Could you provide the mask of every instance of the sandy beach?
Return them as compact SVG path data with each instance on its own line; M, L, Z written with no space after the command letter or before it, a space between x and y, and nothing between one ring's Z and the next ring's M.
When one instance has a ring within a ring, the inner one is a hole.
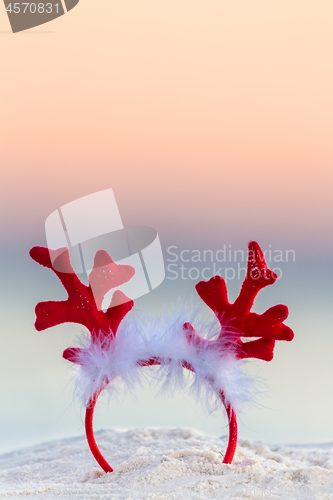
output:
M333 499L333 444L299 446L268 446L261 442L239 441L234 461L231 465L222 464L227 438L218 438L204 435L192 430L180 429L148 429L144 428L121 432L110 430L96 432L96 437L102 452L114 468L114 472L106 474L100 469L90 452L84 436L50 442L6 454L0 456L0 498L20 499L24 498L37 499L75 498L116 500L121 499L202 499L225 498L241 499L248 498Z

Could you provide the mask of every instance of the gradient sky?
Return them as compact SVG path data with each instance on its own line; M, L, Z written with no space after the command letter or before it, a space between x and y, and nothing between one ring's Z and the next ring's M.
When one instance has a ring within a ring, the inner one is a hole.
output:
M61 358L61 352L75 337L75 327L62 326L45 333L33 332L34 304L63 293L49 273L28 260L29 247L45 243L44 226L46 217L57 208L77 198L112 186L125 224L148 225L158 229L164 250L171 244L184 248L220 248L224 243L245 249L248 241L255 238L262 246L296 250L296 264L283 264L283 279L257 303L258 310L284 301L290 307L290 322L297 335L293 343L277 347L274 362L255 366L267 381L270 399L263 402L273 410L251 410L243 420L242 437L277 442L333 441L331 430L333 403L326 395L333 376L330 354L332 347L332 202L333 159L332 136L333 97L332 32L333 4L328 0L210 0L117 0L81 1L70 13L36 29L12 35L4 7L0 6L1 119L0 124L2 268L4 310L1 315L3 337L1 341L2 400L6 403L2 418L3 446L8 449L54 437L83 432L77 413L68 409L72 396L70 387L64 392L70 374ZM167 412L162 400L150 419L139 403L120 409L116 418L107 410L101 426L179 425L193 425L207 432L219 433L218 420L211 427L204 413L194 422L184 408L181 418ZM179 293L189 293L195 283L167 283L144 301L148 308L151 300L157 307ZM138 415L137 423L125 415ZM235 294L239 283L230 284Z

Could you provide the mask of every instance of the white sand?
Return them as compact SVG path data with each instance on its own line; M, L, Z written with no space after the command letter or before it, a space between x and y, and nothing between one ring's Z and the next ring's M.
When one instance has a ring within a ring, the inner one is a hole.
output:
M266 446L262 443L239 442L233 465L223 465L220 452L225 452L226 439L210 437L188 430L181 429L171 430L138 429L126 432L102 431L95 434L102 451L115 469L113 473L105 474L99 467L90 453L84 437L74 438L47 443L0 456L0 498L61 499L73 498L88 499L182 499L231 498L235 499L252 498L333 499L333 444L313 448L307 447Z

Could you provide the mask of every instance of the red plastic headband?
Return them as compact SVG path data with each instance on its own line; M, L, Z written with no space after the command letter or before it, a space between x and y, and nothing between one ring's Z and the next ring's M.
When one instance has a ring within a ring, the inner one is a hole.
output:
M221 325L221 331L215 340L209 340L199 335L189 323L184 323L183 330L189 347L199 355L205 352L212 352L223 357L223 349L228 349L229 343L235 359L254 358L270 361L273 357L274 344L276 340L292 341L294 335L291 329L282 322L288 317L288 308L281 304L270 308L261 315L250 312L255 298L260 290L276 281L277 275L268 269L262 252L258 244L252 241L249 245L247 273L238 297L233 304L228 303L226 283L220 276L216 276L207 281L201 281L196 286L197 293L215 314ZM84 285L78 278L71 267L68 250L64 249L55 251L40 247L34 247L30 252L31 257L38 263L54 271L69 295L66 301L38 303L36 307L36 329L40 331L65 322L72 322L84 325L91 333L91 346L103 350L114 343L120 323L135 303L118 290L113 293L110 306L104 313L101 309L102 301L108 291L130 280L135 271L131 266L117 265L105 251L96 252L93 268L89 276L89 286ZM95 440L93 430L93 412L100 393L111 381L106 378L90 397L87 404L85 424L87 440L95 458L106 473L113 470L100 452ZM229 424L229 442L223 463L231 463L237 446L237 426L236 415L223 390L218 389L218 396L226 408ZM64 358L76 364L83 364L84 348L67 348L63 354ZM160 356L147 356L136 361L137 367L165 364L172 361ZM194 366L184 359L181 363L182 367L195 372ZM207 379L209 384L216 386L215 376L210 375ZM240 337L260 337L256 340L243 342ZM226 342L224 326L227 322L229 329L229 335ZM57 255L56 266L51 265Z

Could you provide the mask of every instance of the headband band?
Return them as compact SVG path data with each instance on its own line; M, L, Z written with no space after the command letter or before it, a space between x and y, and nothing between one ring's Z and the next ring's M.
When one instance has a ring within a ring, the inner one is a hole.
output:
M99 394L96 394L94 398L89 401L86 409L85 420L85 429L88 445L94 457L104 472L113 472L113 469L106 460L100 451L95 439L93 428L93 416L95 407ZM221 400L225 406L227 414L229 427L229 438L227 448L222 463L231 464L237 447L237 420L235 411L225 403L222 393L220 394Z

